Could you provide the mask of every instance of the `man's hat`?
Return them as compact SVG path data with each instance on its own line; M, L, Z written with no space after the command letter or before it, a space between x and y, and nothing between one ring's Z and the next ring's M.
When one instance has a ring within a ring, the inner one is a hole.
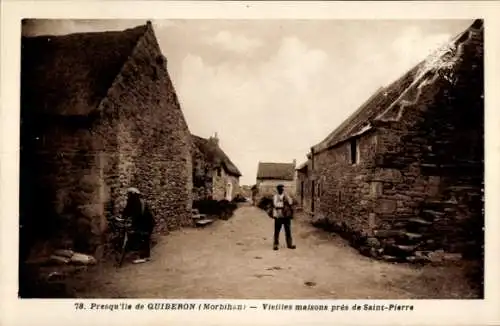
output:
M277 186L278 190L280 188L284 188L284 185L282 184L278 184Z

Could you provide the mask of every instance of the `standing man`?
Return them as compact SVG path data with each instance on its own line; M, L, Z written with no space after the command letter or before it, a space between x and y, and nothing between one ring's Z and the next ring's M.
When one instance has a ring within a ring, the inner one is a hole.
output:
M257 206L257 201L256 203L257 199L258 189L257 185L253 185L251 188L252 198L252 204L253 206Z
M123 212L123 217L131 219L132 225L134 232L132 239L131 238L133 245L139 250L139 259L134 260L134 263L143 263L150 260L150 251L151 237L155 223L155 221L150 209L143 198L139 190L135 188L130 188L127 190L128 196L126 207Z
M273 249L278 251L279 247L279 237L282 225L284 225L287 248L292 249L297 248L293 244L291 230L291 221L293 217L293 202L291 198L284 191L284 186L281 184L277 186L277 193L273 197L273 216L275 221L274 234L274 244Z

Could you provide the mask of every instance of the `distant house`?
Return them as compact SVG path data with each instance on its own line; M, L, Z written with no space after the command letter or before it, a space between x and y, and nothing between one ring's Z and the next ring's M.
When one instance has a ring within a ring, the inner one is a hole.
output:
M326 222L351 235L360 248L372 248L371 254L389 256L404 256L414 259L420 253L439 249L464 254L470 249L480 250L484 223L483 208L484 164L483 37L482 20L478 20L456 38L442 51L430 56L388 87L382 88L324 140L311 148L310 159L305 165L299 167L299 198L303 198L302 203L316 220Z
M259 197L276 193L276 188L278 184L283 184L286 190L290 195L295 196L296 190L296 173L295 169L296 165L295 159L292 163L281 163L263 162L259 162L256 181L256 185L258 189Z
M192 153L193 157L193 191L195 200L205 199L226 200L231 201L240 191L239 179L242 174L235 165L220 147L217 135L208 139L193 135L192 138L193 149Z
M241 191L241 195L246 198L250 198L249 199L252 197L252 186L247 185L243 185L240 187Z
M20 190L21 242L24 254L35 241L53 240L53 246L63 246L91 253L101 244L108 217L118 215L124 207L127 187L136 187L143 192L158 220L158 231L189 224L192 201L192 164L190 150L190 134L167 70L167 61L161 52L150 22L145 25L122 31L91 33L81 33L59 36L22 37L21 86L21 163Z

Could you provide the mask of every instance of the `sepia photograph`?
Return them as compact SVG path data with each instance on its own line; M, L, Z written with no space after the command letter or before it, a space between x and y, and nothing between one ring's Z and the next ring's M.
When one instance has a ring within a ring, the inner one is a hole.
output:
M160 19L141 20L23 19L20 70L19 298L136 298L221 299L482 299L484 295L484 106L483 19L370 20Z

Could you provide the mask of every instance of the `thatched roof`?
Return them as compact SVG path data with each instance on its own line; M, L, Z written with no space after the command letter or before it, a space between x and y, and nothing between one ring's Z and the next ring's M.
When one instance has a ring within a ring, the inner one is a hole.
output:
M279 163L263 162L259 162L257 174L257 179L261 179L284 180L294 180L295 166L293 163Z
M374 128L373 121L384 121L383 115L387 116L388 112L394 107L411 98L410 101L414 101L418 97L422 83L427 82L427 78L442 68L433 62L443 61L444 62L448 60L449 53L437 51L411 69L400 78L388 86L379 89L347 119L321 142L312 148L315 153L319 152L336 145L348 139L361 134ZM468 40L468 35L474 30L482 28L482 20L476 20L466 31L460 34L446 46L443 48L459 48L460 44Z
M313 147L314 152L318 152L335 145L363 131L368 122L377 116L382 110L390 105L399 95L403 90L409 86L417 73L420 65L418 65L390 85L389 86L380 88L346 120L329 135L319 144Z
M222 166L227 172L227 173L238 177L242 175L238 168L236 166L229 158L226 154L217 144L213 142L208 139L204 138L194 135L192 135L192 139L194 146L196 146L204 156L207 161L217 166Z
M22 37L22 55L21 76L23 107L29 106L41 113L57 115L87 115L92 111L96 109L131 54L141 36L146 32L149 25L145 25L121 31L78 33L60 36L50 36Z

